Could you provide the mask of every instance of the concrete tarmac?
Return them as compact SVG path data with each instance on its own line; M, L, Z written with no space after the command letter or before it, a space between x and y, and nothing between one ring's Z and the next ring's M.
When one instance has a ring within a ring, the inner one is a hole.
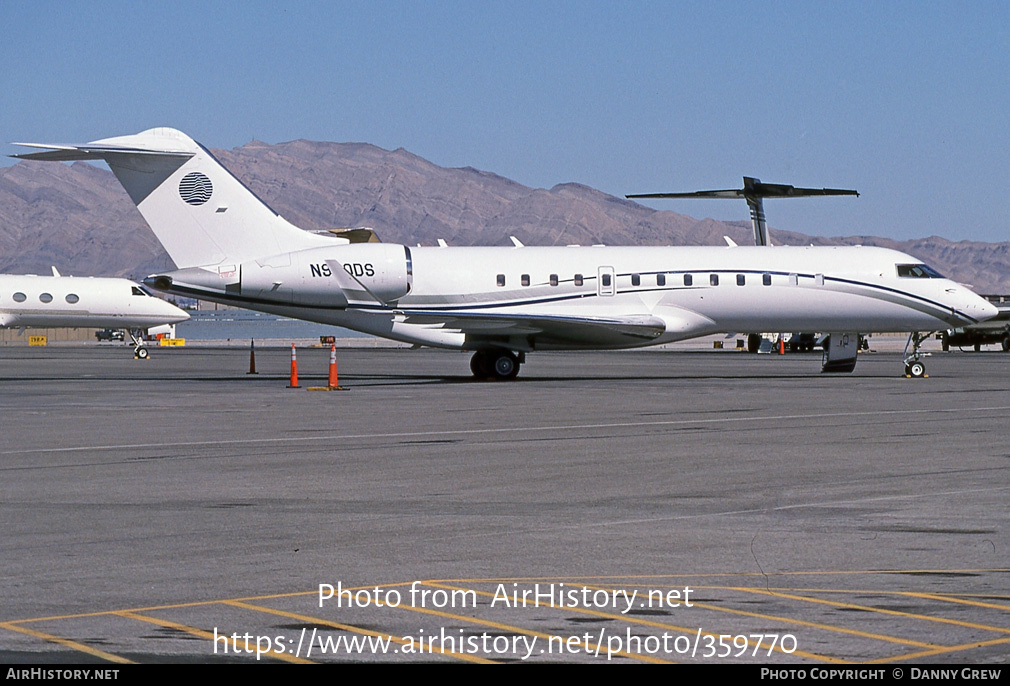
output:
M753 355L727 350L531 354L515 382L472 381L466 354L425 350L337 350L342 393L288 389L289 349L257 348L258 375L248 375L248 349L234 348L153 349L150 361L134 360L128 348L92 346L0 349L0 563L0 659L6 662L398 661L791 663L830 667L839 662L1005 662L1010 654L1010 396L1006 384L1010 356L996 352L936 354L926 360L929 379L905 379L898 353L862 354L853 375L820 375L820 354ZM299 349L300 385L325 385L328 349Z

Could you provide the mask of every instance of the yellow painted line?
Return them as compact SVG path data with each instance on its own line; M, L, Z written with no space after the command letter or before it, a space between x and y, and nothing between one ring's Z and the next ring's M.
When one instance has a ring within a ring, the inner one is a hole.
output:
M985 641L979 641L953 646L941 647L933 650L883 658L867 661L866 664L877 663L886 663L931 657L937 655L975 649L1008 643L1010 643L1010 638L1002 638Z
M318 595L318 589L310 591L302 591L286 593L192 602L130 608L118 610L108 610L83 613L27 618L9 621L10 625L45 621L49 621L96 617L112 615L122 612L132 612L139 613L199 607L216 605L230 600L239 601L255 601L271 599ZM380 585L380 588L403 586L408 586L412 581ZM351 587L342 590L352 591L373 589L375 585L356 587Z
M142 615L127 611L111 613L115 615L181 631L201 638L205 638L215 642L216 651L216 642L213 634L204 630L163 619ZM310 661L279 651L270 650L261 654L285 661L300 664L314 664ZM237 639L234 643L234 652L227 655L239 655L255 659L256 653L250 653L240 649ZM228 634L221 634L227 638Z
M761 573L757 572L696 574L601 576L577 577L518 577L496 578L459 578L428 580L416 580L378 584L380 588L406 587L413 583L462 583L491 584L515 582L555 582L559 583L584 582L600 582L685 579L732 578L754 577L765 578L801 576L922 574L965 573L1009 573L1010 568L992 568L988 569L943 569L891 570L841 570ZM318 595L318 588L314 590L233 598L130 608L121 611L147 612L214 605L228 600L251 601ZM4 622L9 626L26 623L102 616L113 614L121 610L107 610L94 612L26 618ZM374 589L376 584L345 588L350 591ZM712 586L698 586L698 588L719 589L736 587ZM811 589L812 592L850 592L846 591L830 591L823 589ZM890 593L873 590L866 593Z
M1010 629L939 617L924 615L868 606L809 597L751 588L741 587L729 589L745 592L787 598L817 604L831 605L831 606L863 610L869 612L905 617L975 629L979 629L999 633L1010 633Z
M833 570L763 573L759 572L575 577L526 577L463 579L444 579L441 583L493 584L511 582L557 582L594 581L598 582L682 580L803 577L899 575L906 574L1008 573L1010 568L970 568L964 569L867 570ZM162 605L119 611L104 611L19 619L0 623L0 627L66 646L114 662L131 663L125 659L55 635L29 629L18 625L44 621L51 621L197 607L222 603L299 597L317 595L318 589L314 590L246 597L232 600L215 600ZM825 599L793 595L798 589L779 589L694 585L697 589L728 590L777 596L798 601L859 609L867 611L1002 633L1010 633L1010 628L992 626L846 603L839 603ZM969 598L1007 599L1003 595L918 593L909 591L816 589L803 589L799 592L831 594L873 593L883 595L902 595L1003 611L1010 609L1006 604L975 602ZM934 646L868 633L758 614L754 617L791 621L801 625L910 645L922 645L928 649L913 656L935 655L978 646L1001 644L1005 639L948 647ZM474 618L446 615L454 618L534 635L547 636ZM745 611L705 605L706 609L746 615ZM383 588L408 587L413 581L379 584ZM692 633L686 629L656 623L652 625ZM376 588L370 585L345 589L353 591ZM646 620L620 618L649 626ZM903 655L887 659L903 660L912 658ZM432 586L440 581L418 581ZM812 659L830 659L812 655Z
M50 634L18 626L8 623L0 623L0 628L4 628L12 631L19 632L24 634L68 647L76 651L85 653L111 662L123 664L135 664L132 660L99 650L75 641Z
M918 597L946 602L968 604L991 609L1004 610L1010 610L1010 605L993 603L984 603L974 599L1005 600L1010 601L1010 596L995 594L947 593L925 593L913 591L890 590L884 589L861 589L857 588L843 589L834 589L818 587L764 587L766 591L789 593L852 594L867 594ZM715 590L724 590L732 587L720 586L698 585L694 589Z
M904 592L900 593L905 596L914 597L925 599L929 599L956 604L961 604L975 607L1005 611L1010 611L1010 606L1002 604L990 603L985 603L955 596L940 595L928 593Z
M754 612L713 605L702 602L693 602L691 606L714 611L776 621L812 628L820 629L835 633L839 633L915 647L934 648L937 644L924 643L881 634L872 633L835 625L824 624L787 617ZM720 587L707 587L711 589Z
M63 615L48 616L13 620L8 624L20 624L47 621L54 621L74 619L89 618L115 615L121 612L145 612L165 610L191 608L194 607L216 605L221 601L213 600L211 601L204 601L137 608L131 608L120 610L110 610Z
M735 572L713 573L593 576L581 577L520 577L498 578L463 578L433 579L427 581L446 583L497 583L518 582L522 583L545 582L602 582L649 580L686 580L714 578L736 578L755 577L760 578L822 576L846 576L861 575L865 576L915 574L931 574L1010 573L1010 568L967 568L963 569L860 570L831 570L784 572ZM416 580L420 583L428 583L423 580Z
M328 620L284 611L239 601L223 601L223 603L232 606L272 614L302 621L307 623L320 624L344 631L387 639L399 645L412 645L412 642L394 636ZM445 650L439 647L438 653L466 661L484 664L498 664L497 662L477 656ZM417 655L427 655L435 653L422 650ZM412 653L401 653L409 657Z

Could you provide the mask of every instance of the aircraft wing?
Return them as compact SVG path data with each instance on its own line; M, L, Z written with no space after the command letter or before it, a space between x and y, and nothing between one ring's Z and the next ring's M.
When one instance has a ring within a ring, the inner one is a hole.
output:
M427 310L403 310L403 323L425 326L435 326L464 333L470 339L500 339L504 337L534 337L540 341L553 344L586 345L625 345L629 343L653 341L667 331L667 325L664 319L650 315L584 316L544 314L501 313Z

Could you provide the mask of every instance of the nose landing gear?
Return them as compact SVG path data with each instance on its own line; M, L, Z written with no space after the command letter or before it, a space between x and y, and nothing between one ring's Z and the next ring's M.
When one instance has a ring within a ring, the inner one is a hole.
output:
M134 347L135 359L148 359L149 355L149 351L144 347L144 343L142 339L142 334L141 330L131 330L129 331Z
M905 348L905 356L903 361L905 365L904 369L906 378L929 378L925 371L925 365L920 359L929 355L929 353L921 353L919 349L923 341L927 339L931 334L923 334L919 332L912 332L910 336ZM908 354L909 345L912 345L912 352Z

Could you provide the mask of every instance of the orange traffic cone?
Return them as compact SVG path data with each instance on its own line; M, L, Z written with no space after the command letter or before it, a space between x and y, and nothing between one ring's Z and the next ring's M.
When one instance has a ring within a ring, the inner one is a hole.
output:
M257 370L256 372L255 360L254 339L251 339L250 344L250 355L249 370L246 374L258 374Z
M307 387L308 391L341 391L348 390L339 386L338 381L335 344L331 344L328 378L328 386Z
M290 381L288 388L300 388L298 381L296 352L295 345L292 343L291 350L291 358Z
M785 352L785 343L784 338L780 337L779 342L779 354L784 356Z
M329 365L328 384L331 389L339 389L337 366L335 350L335 344L331 344L330 360Z

